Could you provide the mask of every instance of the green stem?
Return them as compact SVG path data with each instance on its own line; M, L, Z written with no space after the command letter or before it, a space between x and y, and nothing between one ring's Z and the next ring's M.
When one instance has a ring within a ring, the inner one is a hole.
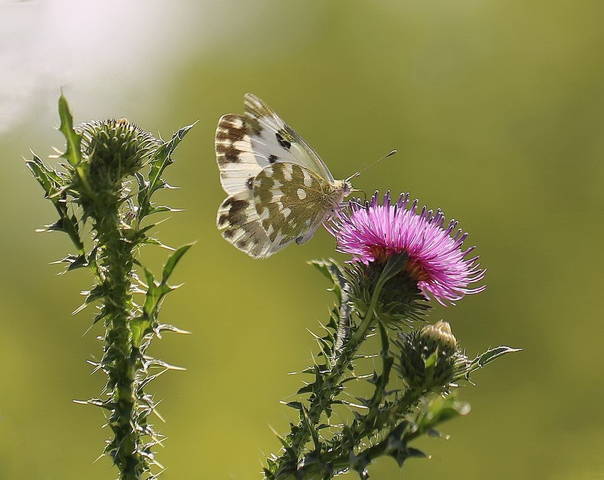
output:
M336 353L335 362L329 371L320 373L323 387L320 392L311 396L309 406L306 412L301 414L301 418L298 424L293 427L285 442L288 446L281 456L275 460L276 466L273 470L275 479L289 476L293 467L302 455L304 447L311 437L311 429L307 427L309 422L313 428L318 425L322 414L332 405L334 397L339 393L341 388L340 381L345 372L352 362L357 351L366 338L368 333L376 319L376 309L383 286L392 274L390 268L384 268L373 290L369 307L364 317L359 325L340 351ZM349 323L349 319L340 318L341 323ZM339 312L350 312L346 309L341 308Z
M333 478L336 473L342 473L353 468L363 468L376 458L385 454L390 447L389 437L397 431L403 428L406 424L405 420L400 420L402 416L411 411L416 405L421 396L421 392L409 390L395 403L382 409L376 423L357 423L351 429L350 434L345 438L340 435L331 440L332 448L320 454L318 458L313 459L297 470L295 478L306 480L324 480ZM383 441L356 454L354 453L363 442L376 432L380 431L394 421L394 426ZM409 434L408 441L424 433L426 429Z
M132 246L122 235L118 210L118 202L112 198L103 205L97 205L95 209L95 227L98 232L98 241L102 248L100 268L104 275L103 285L105 292L104 310L107 329L102 365L109 378L107 386L111 393L111 410L109 424L115 436L106 449L120 471L120 480L139 480L148 468L146 459L143 454L143 446L137 420L137 400L136 383L137 373L141 366L141 359L138 350L133 347L131 330L129 324L134 315L131 291L131 276L134 262Z

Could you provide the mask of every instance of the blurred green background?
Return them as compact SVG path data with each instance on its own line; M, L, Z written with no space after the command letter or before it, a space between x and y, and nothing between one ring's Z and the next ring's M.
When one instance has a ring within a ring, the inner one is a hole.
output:
M444 426L452 440L425 439L417 443L433 456L431 460L412 460L400 472L391 459L382 459L370 469L375 478L526 479L604 479L604 423L602 373L602 338L604 134L603 2L599 1L519 0L347 1L92 2L0 0L0 143L2 150L2 250L0 364L0 479L110 479L116 476L108 459L96 460L108 435L101 411L70 402L97 395L104 381L84 361L99 356L98 328L88 332L91 311L70 317L91 280L85 271L57 278L58 267L47 264L69 252L67 237L33 232L56 217L20 159L32 149L44 157L61 144L55 107L62 86L78 121L123 116L166 138L180 126L200 120L178 150L167 180L183 188L165 194L163 201L187 209L159 227L160 239L173 245L199 240L174 275L186 285L166 302L162 318L194 333L190 336L167 337L153 346L153 353L189 370L165 376L152 387L167 423L158 427L168 438L158 458L167 468L164 479L259 479L262 459L280 448L271 428L283 433L294 416L278 401L289 398L303 379L287 373L305 367L316 348L307 329L316 330L331 303L322 280L304 261L333 255L334 241L323 231L304 247L292 247L266 261L253 261L222 240L215 229L215 210L223 198L213 154L213 133L220 114L242 111L242 94L250 90L267 101L316 148L338 178L345 177L394 148L401 152L356 179L357 189L405 191L462 222L488 271L486 292L433 312L433 319L446 318L469 353L502 343L525 349L476 375L477 387L464 388L461 396L473 404L472 414ZM164 252L149 249L144 258L157 268Z

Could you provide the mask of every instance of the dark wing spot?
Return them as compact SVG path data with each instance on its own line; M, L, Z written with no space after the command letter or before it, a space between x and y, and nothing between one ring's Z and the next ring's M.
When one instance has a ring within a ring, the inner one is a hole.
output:
M226 224L228 220L228 215L226 214L221 214L219 218L219 225L222 226Z
M288 150L291 148L291 144L288 140L284 139L282 135L278 132L276 132L276 138L278 142L281 146L287 150Z
M216 143L216 151L218 155L223 155L224 162L231 163L236 163L240 161L239 154L242 152L236 148L231 144L227 145L222 143ZM223 159L220 156L219 161Z
M233 237L235 232L235 230L231 229L233 230L226 230L222 233L224 237L224 238L229 239Z
M268 161L272 164L274 163L278 160L278 156L271 154L270 156L269 154ZM278 133L277 135L279 135Z
M219 120L218 129L216 135L216 140L230 140L232 143L243 139L246 134L246 119L242 116L231 114L226 114Z
M248 201L244 200L234 200L231 196L222 203L222 208L228 209L228 213L222 215L220 219L222 221L222 216L226 216L227 220L233 225L238 225L244 222L246 218L245 210L249 205Z
M249 203L245 200L232 200L230 204L229 214L231 215L235 215L239 213L243 210L248 207Z
M254 177L249 177L247 181L246 182L247 187L251 190L253 189L254 179Z
M245 249L248 244L249 243L245 240L241 240L237 242L237 247L242 248L240 249Z
M247 116L249 117L246 118L245 124L247 132L254 135L259 136L261 133L263 129L259 122L256 118Z
M232 197L228 197L223 203L223 207L230 207L230 213L236 213L236 212L245 208L248 206L248 201L244 200L236 200Z

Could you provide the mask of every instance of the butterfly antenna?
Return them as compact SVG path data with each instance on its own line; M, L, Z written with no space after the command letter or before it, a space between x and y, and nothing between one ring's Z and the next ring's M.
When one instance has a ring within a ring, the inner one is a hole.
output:
M349 181L356 177L360 175L368 169L374 166L380 162L388 158L393 156L398 153L398 149L394 149L385 155L386 156L381 157L374 161L368 164L359 171L356 172L352 175L345 180Z
M369 168L374 166L378 163L398 153L398 149L392 149L389 153L382 157L368 164L363 168L345 179L345 182L349 183L354 178L361 175L365 171ZM349 193L358 192L361 190L353 189ZM363 192L366 199L367 194Z
M384 160L397 154L398 150L397 149L393 149L383 157L379 158L371 163L370 163L363 168L359 173L359 174L374 166L380 162Z

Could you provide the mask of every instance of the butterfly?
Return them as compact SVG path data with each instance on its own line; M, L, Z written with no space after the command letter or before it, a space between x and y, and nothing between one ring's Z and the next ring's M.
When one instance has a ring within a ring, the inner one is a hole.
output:
M237 248L255 258L267 258L292 243L303 244L311 238L319 226L331 217L340 207L345 197L353 191L350 181L352 177L344 180L336 180L316 152L264 102L254 95L249 93L244 96L245 113L241 115L225 114L219 119L215 140L215 149L222 187L228 195L219 207L217 215L217 227L223 237Z

